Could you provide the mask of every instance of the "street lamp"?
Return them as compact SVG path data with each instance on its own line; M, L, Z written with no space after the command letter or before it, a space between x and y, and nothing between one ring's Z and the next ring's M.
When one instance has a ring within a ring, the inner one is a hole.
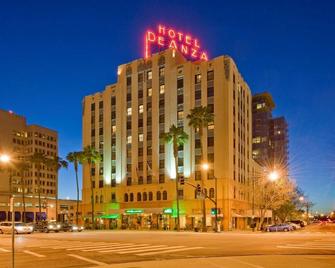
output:
M217 199L218 197L218 193L217 180L216 176L213 175L215 180L215 203L214 201L215 207L215 232L218 232L218 209L217 205L218 201ZM202 163L201 168L208 173L209 168L209 164L207 163ZM203 199L204 204L203 206L205 218L204 219L206 225L206 218L205 201L205 197L206 199L205 195Z
M271 181L275 181L279 179L279 175L278 171L274 170L275 171L271 171L268 175L268 179Z
M14 202L14 197L12 179L12 172L10 168L9 169L9 185L11 197L10 198L10 206L12 221L11 239L12 241L12 268L14 268L15 264L14 263L14 252L15 238L14 234L15 230L14 226L15 222ZM6 154L2 154L1 156L0 154L0 162L6 165L9 165L11 161L11 157L10 156Z

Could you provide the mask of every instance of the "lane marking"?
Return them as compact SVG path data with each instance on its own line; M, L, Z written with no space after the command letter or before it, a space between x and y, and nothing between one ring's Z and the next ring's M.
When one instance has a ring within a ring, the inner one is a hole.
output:
M335 250L335 248L334 247L320 246L314 246L316 247L308 246L310 247L302 246L277 246L277 248L286 248L291 249L289 248L296 249L306 249L310 250L317 249L332 250Z
M0 251L3 252L9 252L11 251L6 249L0 248Z
M262 266L256 264L253 264L249 262L244 261L237 259L236 259L232 257L227 257L225 258L242 264L243 264L256 268L264 268L266 267Z
M88 249L82 250L80 251L85 252L89 252L96 251L105 250L119 248L129 246L134 246L134 244L132 243L127 243L129 244L124 244L124 246L117 245L113 246L101 246Z
M137 249L129 251L127 250L128 251L116 252L119 254L126 254L137 253L146 252L155 251L172 249L185 248L185 246L157 246L153 247L145 249Z
M115 244L111 244L107 245L108 244L100 245L93 245L83 246L83 245L79 247L69 247L65 250L73 251L71 250L82 250L94 248L104 247L113 246L119 246L120 244L120 246L123 244L116 243Z
M41 258L45 257L47 256L43 255L33 252L26 250L22 251L27 254L28 254Z
M100 250L97 252L104 253L108 253L118 251L124 249L130 249L135 248L133 249L137 248L137 249L141 247L147 246L150 244L138 244L136 245L129 246L115 247L111 249L113 250L106 250L100 251Z
M181 251L185 251L189 250L200 249L204 247L188 247L190 248L186 248L174 249L168 250L157 252L150 252L146 253L134 254L137 256L148 256L161 254L177 252Z
M66 254L69 256L85 261L90 263L95 264L99 266L108 265L105 263L101 262L86 258L78 255L72 254Z

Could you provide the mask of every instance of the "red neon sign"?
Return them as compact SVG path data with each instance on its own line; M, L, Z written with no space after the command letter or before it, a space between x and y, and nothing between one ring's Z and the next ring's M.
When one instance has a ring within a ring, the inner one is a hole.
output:
M190 35L166 26L162 25L158 25L157 31L147 30L145 34L145 58L148 58L150 56L151 48L152 46L156 46L164 48L171 48L180 52L190 58L194 60L200 60L207 61L208 59L207 53L201 49L200 44L197 38L194 38Z

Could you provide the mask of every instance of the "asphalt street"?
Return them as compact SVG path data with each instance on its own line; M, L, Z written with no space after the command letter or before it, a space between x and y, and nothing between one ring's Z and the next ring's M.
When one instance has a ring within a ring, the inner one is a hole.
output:
M335 233L313 233L305 232L273 233L231 232L211 233L144 231L85 231L81 233L38 233L23 235L16 235L15 244L16 248L15 257L15 267L53 267L57 268L68 267L139 267L198 267L250 267L258 268L269 267L326 267L335 267ZM11 240L10 235L0 235L0 267L10 267L11 253Z

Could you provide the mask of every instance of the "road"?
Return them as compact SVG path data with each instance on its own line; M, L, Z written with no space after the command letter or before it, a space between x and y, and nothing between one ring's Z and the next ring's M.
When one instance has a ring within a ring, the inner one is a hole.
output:
M196 267L259 268L276 267L335 267L335 233L311 233L307 232L271 233L235 232L210 233L143 231L87 231L80 233L36 233L28 235L16 235L16 252L15 259L16 263L15 267L53 267L57 268L70 267L91 267L98 266L147 268L152 267ZM10 267L11 245L10 235L0 235L0 267Z

